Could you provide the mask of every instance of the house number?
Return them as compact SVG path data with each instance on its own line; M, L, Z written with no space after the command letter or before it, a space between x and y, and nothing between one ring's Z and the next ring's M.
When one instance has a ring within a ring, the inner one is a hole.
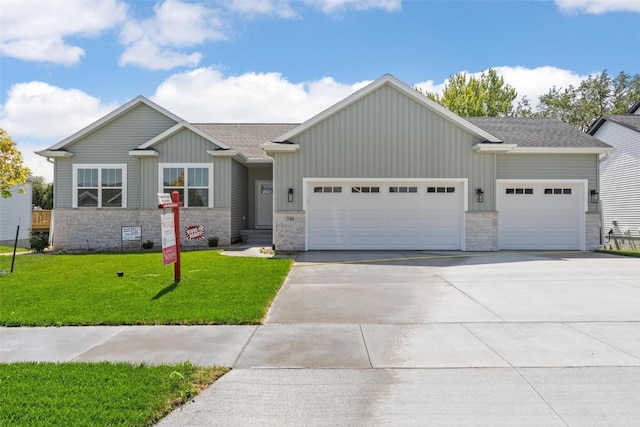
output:
M294 221L295 219L295 217L291 216L287 216L286 219L286 221Z

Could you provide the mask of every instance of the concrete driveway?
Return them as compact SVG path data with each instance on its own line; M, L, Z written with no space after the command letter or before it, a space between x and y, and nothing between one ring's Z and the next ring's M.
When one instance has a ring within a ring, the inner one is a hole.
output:
M409 252L310 252L299 255L295 266L271 308L265 324L257 329L236 361L234 369L194 401L159 424L165 426L228 425L633 425L640 419L640 260L589 253L507 253L476 254Z

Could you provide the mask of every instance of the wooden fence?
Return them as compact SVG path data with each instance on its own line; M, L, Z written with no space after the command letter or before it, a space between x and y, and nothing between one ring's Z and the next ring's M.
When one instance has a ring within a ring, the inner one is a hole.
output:
M50 232L51 214L51 210L32 210L32 227L31 225L32 232Z

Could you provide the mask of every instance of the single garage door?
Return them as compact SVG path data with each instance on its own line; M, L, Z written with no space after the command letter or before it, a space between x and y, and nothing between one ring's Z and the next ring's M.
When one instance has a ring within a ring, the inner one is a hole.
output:
M464 186L462 181L444 182L320 182L307 182L306 191L307 249L339 250L344 249L377 250L384 249L432 249L459 250L462 246L463 217L464 213Z
M585 200L584 182L568 181L541 182L505 181L499 180L497 187L497 200L499 239L499 249L567 250L583 248Z

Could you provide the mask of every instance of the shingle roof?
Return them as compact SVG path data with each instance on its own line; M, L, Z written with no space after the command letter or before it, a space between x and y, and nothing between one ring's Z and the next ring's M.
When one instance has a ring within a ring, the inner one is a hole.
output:
M610 121L621 125L636 131L640 133L640 115L636 114L626 114L622 115L605 115L600 118Z
M515 144L519 147L564 148L587 148L598 147L607 148L611 146L596 138L573 127L559 120L551 118L521 118L505 117L501 118L491 117L471 117L465 119L499 138L506 144Z
M229 146L237 150L247 158L269 158L261 148L261 144L269 142L299 125L293 124L272 123L268 124L244 123L208 123L198 124L194 124L194 126L205 132Z

